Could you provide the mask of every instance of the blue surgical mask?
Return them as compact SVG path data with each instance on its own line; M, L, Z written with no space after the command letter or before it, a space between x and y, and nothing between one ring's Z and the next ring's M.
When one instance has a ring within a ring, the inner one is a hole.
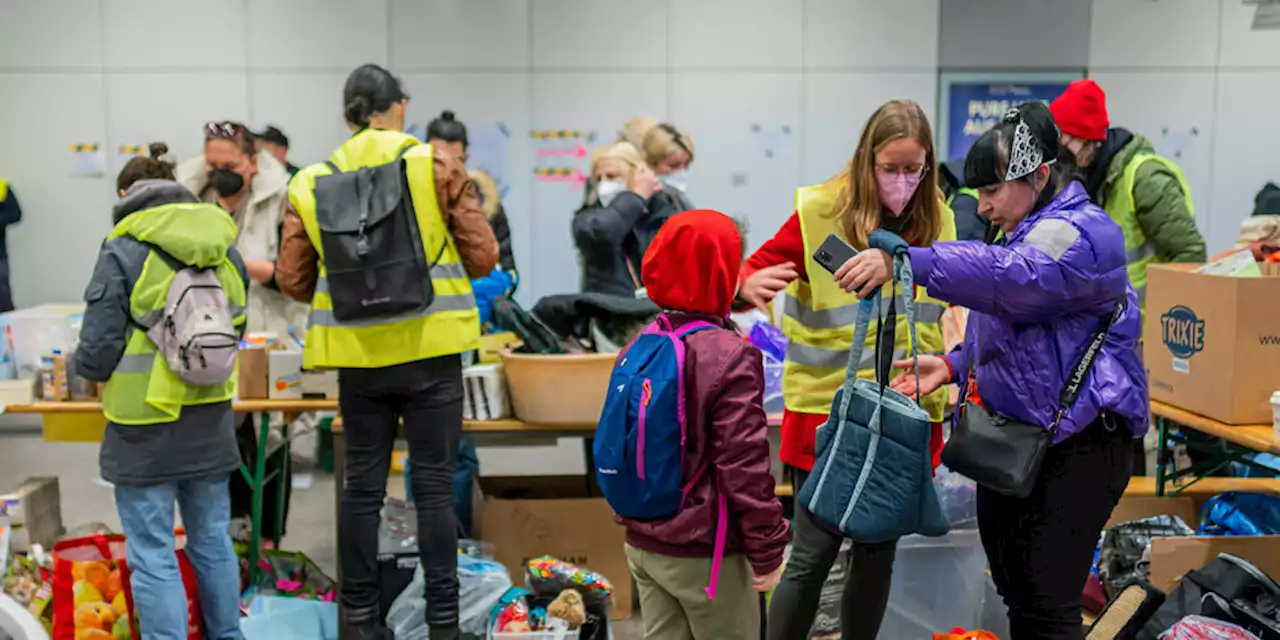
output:
M608 207L614 199L623 192L627 190L625 183L611 180L599 182L596 187L597 194L602 206Z
M682 192L686 192L688 184L688 174L687 169L680 169L661 176L660 180L664 186Z

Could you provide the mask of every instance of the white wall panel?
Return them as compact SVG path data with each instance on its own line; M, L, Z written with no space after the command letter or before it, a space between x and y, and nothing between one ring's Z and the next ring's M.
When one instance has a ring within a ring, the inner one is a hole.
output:
M535 0L531 8L533 66L541 68L616 69L651 69L664 67L667 63L667 43L669 36L665 27L668 20L666 3L637 3L626 0Z
M246 88L247 81L245 72L234 73L214 72L205 73L107 73L107 114L110 170L116 173L120 168L114 150L120 145L144 145L153 141L164 141L180 161L203 153L203 125L208 122L230 120L247 123L249 112Z
M1219 0L1094 0L1092 12L1089 65L1091 69L1149 67L1165 68L1180 67L1213 68L1217 62L1219 7ZM1227 0L1238 4L1240 0Z
M58 68L98 66L102 64L102 34L99 0L0 0L0 68Z
M836 174L846 166L853 155L865 123L880 105L891 99L909 99L918 102L931 120L936 110L937 79L934 73L847 73L826 72L804 74L804 147L802 183L809 184L820 182Z
M772 0L681 0L671 3L668 38L670 43L670 64L673 69L720 67L744 69L793 69L802 66L804 48L802 43L803 17L800 3Z
M346 140L351 134L343 119L342 89L348 74L343 72L271 71L251 71L249 75L249 122L256 132L270 124L281 128L290 138L290 159L295 165L304 166L327 159L334 149Z
M102 0L106 59L106 66L113 69L174 67L227 69L244 67L246 59L247 16L244 2L198 2L167 0Z
M1195 205L1198 225L1203 233L1209 228L1211 211L1210 202L1215 75L1212 71L1147 72L1100 72L1093 76L1107 93L1107 105L1112 126L1127 128L1150 139L1157 152L1178 163L1188 180Z
M749 222L749 246L753 248L772 235L793 210L793 194L800 181L800 164L802 137L800 98L801 74L688 72L673 74L671 84L671 120L687 131L693 139L698 156L690 168L689 196L697 207L714 209ZM732 109L710 110L705 105L716 103L734 105Z
M80 301L96 260L99 245L111 227L114 172L101 177L77 178L68 177L68 145L97 143L105 146L104 106L101 75L64 73L48 75L0 73L0 96L75 96L75 99L31 100L0 99L0 175L9 181L20 198L24 214L22 222L8 229L7 238L14 300L19 307L43 303Z
M353 69L365 62L386 66L388 59L388 14L386 1L312 0L249 0L249 36L248 63L253 69Z
M665 74L627 73L623 74L565 73L535 73L532 77L532 109L531 128L542 130L583 130L595 133L595 142L581 141L589 150L612 142L625 121L639 114L664 119L667 100ZM533 300L548 294L577 292L580 284L580 270L570 228L572 217L582 201L581 184L558 182L535 182L532 187L533 195L531 246L536 247L532 260L522 259L526 273L522 274L521 293ZM532 140L535 168L570 168L589 173L587 158L536 158L538 148L569 147L573 142L547 143Z
M1240 222L1252 213L1255 195L1267 181L1280 182L1280 167L1274 162L1276 143L1280 138L1280 119L1276 119L1276 105L1280 103L1280 72L1220 72L1213 146L1213 184L1210 205L1209 234L1210 252L1230 247L1237 237Z
M803 3L803 27L804 67L810 70L834 67L843 69L856 68L878 69L889 68L914 68L935 70L938 57L938 38L929 36L938 33L939 0L895 0L891 2L876 0L809 0ZM904 47L904 40L911 44Z
M1227 0L1222 2L1222 16L1220 28L1221 50L1219 64L1224 67L1237 68L1260 67L1274 69L1280 65L1280 32L1273 30L1252 30L1252 24L1254 15L1258 8L1255 3L1247 5L1239 0Z
M529 0L393 0L391 6L391 64L398 70L471 67L515 68L529 65Z

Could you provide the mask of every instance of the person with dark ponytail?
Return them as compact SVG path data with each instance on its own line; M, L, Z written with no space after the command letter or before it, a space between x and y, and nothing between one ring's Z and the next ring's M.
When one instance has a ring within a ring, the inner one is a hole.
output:
M978 190L979 212L1004 233L992 245L974 241L936 242L930 247L910 247L894 234L878 231L869 238L870 250L860 253L848 275L848 287L865 295L889 280L892 255L908 255L915 282L937 298L972 310L964 344L946 356L920 356L919 379L906 372L891 382L892 388L909 396L931 392L949 383L961 383L964 401L942 460L956 471L981 473L986 463L952 449L968 432L965 425L1002 420L1047 431L1048 446L1027 496L979 482L977 509L980 532L994 581L1009 610L1011 640L1082 640L1081 595L1100 533L1128 483L1134 450L1131 443L1147 431L1148 407L1147 378L1136 347L1142 330L1139 298L1127 275L1124 232L1092 201L1072 165L1059 161L1059 132L1047 106L1038 102L1019 105L974 144L965 161L965 184ZM903 360L894 366L909 371L913 363Z
M221 207L203 202L176 180L164 143L152 143L148 155L130 158L115 180L120 199L112 206L112 230L104 239L86 292L82 327L72 365L76 374L95 382L105 382L101 406L106 420L98 461L102 479L114 486L114 501L123 533L129 538L126 553L130 571L131 607L136 610L139 638L186 638L191 624L202 626L205 638L240 640L239 565L228 529L233 509L228 477L240 474L233 406L235 378L211 384L192 385L170 372L164 355L147 331L165 315L169 285L190 267L213 276L225 297L227 328L243 336L249 276L235 244L237 227ZM198 583L201 620L190 620L184 580L174 556L176 511L180 513L186 540L185 549Z
M498 261L498 244L461 157L423 143L403 132L407 97L397 79L381 67L367 63L350 74L343 91L344 116L354 134L325 161L301 169L291 183L276 278L286 295L312 303L303 356L306 367L339 370L339 403L344 420L348 454L339 539L344 640L392 640L379 614L378 532L392 452L401 421L410 454L409 472L416 504L420 565L425 575L426 620L432 640L454 640L460 637L457 565L458 524L453 505L453 478L461 436L463 407L462 354L477 348L481 325L469 281L491 274ZM379 251L379 257L405 256L391 265L430 283L428 298L421 287L395 287L398 282L354 258L361 251ZM381 200L388 182L403 185L394 196L396 206L366 226L357 203ZM368 313L363 308L387 300L404 305L390 312ZM415 225L419 234L397 234L389 230L392 224ZM401 181L384 178L392 169ZM333 232L334 225L355 233Z
M154 142L148 145L148 154L135 156L128 161L118 175L116 183L118 195L122 198L134 183L140 180L175 180L175 164L168 156L168 145L162 142Z
M496 182L488 173L480 169L469 169L468 174L475 183L485 212L499 244L500 250L499 265L503 271L511 276L513 282L509 293L513 293L518 285L517 269L513 254L510 226ZM426 143L449 152L465 164L469 161L468 150L469 142L465 124L457 119L453 111L445 110L440 116L429 123L426 130Z

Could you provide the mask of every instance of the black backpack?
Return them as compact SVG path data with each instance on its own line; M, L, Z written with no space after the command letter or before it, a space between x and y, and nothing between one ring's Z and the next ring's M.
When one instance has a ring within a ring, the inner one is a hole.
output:
M1187 615L1199 615L1236 624L1257 636L1261 640L1280 640L1280 586L1268 575L1246 560L1232 555L1223 553L1203 567L1188 573L1177 588L1136 636L1136 640L1157 640L1163 632Z
M412 147L404 147L391 163L344 172L331 162L325 162L334 173L315 179L315 207L334 318L340 322L381 319L425 310L434 300L435 293L409 188L403 156ZM437 262L448 242L446 238L436 257Z

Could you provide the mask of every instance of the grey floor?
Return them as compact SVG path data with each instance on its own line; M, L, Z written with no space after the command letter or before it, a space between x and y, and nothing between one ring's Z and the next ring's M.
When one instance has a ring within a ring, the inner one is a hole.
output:
M120 530L111 488L100 481L97 462L98 448L97 444L78 444L46 443L36 434L11 435L0 433L0 491L16 486L24 479L33 476L57 476L60 481L63 521L68 528L91 523L103 523L115 532ZM283 544L284 549L304 552L330 575L335 575L336 559L334 534L333 477L323 473L312 473L310 487L295 489L292 497L287 536ZM614 624L615 637L619 640L630 640L642 636L638 619ZM388 482L390 495L403 497L403 483L398 475Z

